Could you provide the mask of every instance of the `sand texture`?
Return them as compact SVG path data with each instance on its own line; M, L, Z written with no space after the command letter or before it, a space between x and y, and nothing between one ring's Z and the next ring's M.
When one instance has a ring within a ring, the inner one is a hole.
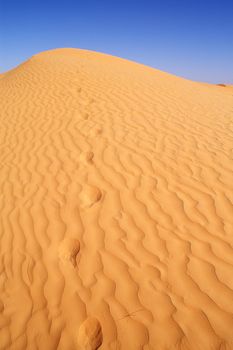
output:
M98 348L102 350L233 350L233 99L233 88L192 82L145 66L118 58L88 51L71 49L60 49L39 54L0 77L0 328L0 350L94 350Z

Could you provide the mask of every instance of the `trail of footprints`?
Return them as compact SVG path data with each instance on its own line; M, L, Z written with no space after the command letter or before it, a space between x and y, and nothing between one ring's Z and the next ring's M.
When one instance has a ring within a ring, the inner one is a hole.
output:
M115 66L106 58L110 71L106 74L105 63L101 63L101 58L93 59L86 53L66 67L61 56L36 58L8 76L1 78L0 88L5 100L1 113L2 125L0 133L3 150L1 154L0 199L1 212L0 231L0 350L89 350L169 350L233 350L233 319L232 308L233 288L232 197L231 164L227 156L232 152L232 134L227 125L231 107L230 97L221 95L218 114L213 104L219 100L218 91L206 102L201 99L208 89L185 81L179 92L180 81L138 66L133 69L123 61L119 70L115 74Z
M103 340L102 329L100 323L96 318L92 317L88 317L81 325L78 332L77 343L80 349L87 350L94 350L98 349L101 345ZM77 266L77 256L80 250L80 243L78 239L74 238L66 238L60 243L59 252L59 256L61 260L68 262L72 264L74 268ZM102 195L100 190L96 187L87 185L83 189L80 197L81 199L81 207L86 208L90 207L100 200ZM81 153L80 160L86 163L92 163L94 155L92 151ZM97 134L96 133L92 134L92 136Z
M97 350L101 346L103 339L102 329L99 321L94 317L88 317L80 326L78 333L77 340L78 347L83 350ZM63 261L70 263L75 269L77 265L77 256L80 250L80 243L78 239L74 238L64 238L59 247L59 258ZM80 196L80 207L84 209L92 207L96 203L101 200L102 194L99 188L95 187L96 186L85 185L82 190ZM91 151L81 152L80 158L80 162L87 164L93 164L94 153ZM101 134L103 128L97 127L91 130L90 135L91 137L95 137ZM84 116L85 121L90 117L86 112Z

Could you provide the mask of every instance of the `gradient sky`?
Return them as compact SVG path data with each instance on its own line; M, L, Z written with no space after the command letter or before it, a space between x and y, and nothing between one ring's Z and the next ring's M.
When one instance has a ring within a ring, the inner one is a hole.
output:
M194 80L218 83L233 83L233 0L143 0L64 0L60 1L30 0L0 0L0 73L16 66L34 54L45 50L61 47L72 47L83 48L103 52L137 61L168 72Z

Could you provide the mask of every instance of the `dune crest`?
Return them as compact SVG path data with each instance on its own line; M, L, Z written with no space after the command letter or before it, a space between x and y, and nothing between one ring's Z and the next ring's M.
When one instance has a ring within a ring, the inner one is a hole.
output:
M26 62L1 76L0 83L0 165L0 326L0 350L46 350L83 349L172 350L233 350L233 103L232 88L196 83L126 60L90 51L71 49L58 49L36 55Z

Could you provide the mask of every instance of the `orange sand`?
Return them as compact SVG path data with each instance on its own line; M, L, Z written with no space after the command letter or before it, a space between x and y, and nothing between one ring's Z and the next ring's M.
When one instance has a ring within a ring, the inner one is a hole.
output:
M73 350L77 349L128 350L233 350L233 88L194 83L132 62L102 54L74 49L59 49L38 54L25 63L1 76L0 83L0 190L0 349L23 350Z

